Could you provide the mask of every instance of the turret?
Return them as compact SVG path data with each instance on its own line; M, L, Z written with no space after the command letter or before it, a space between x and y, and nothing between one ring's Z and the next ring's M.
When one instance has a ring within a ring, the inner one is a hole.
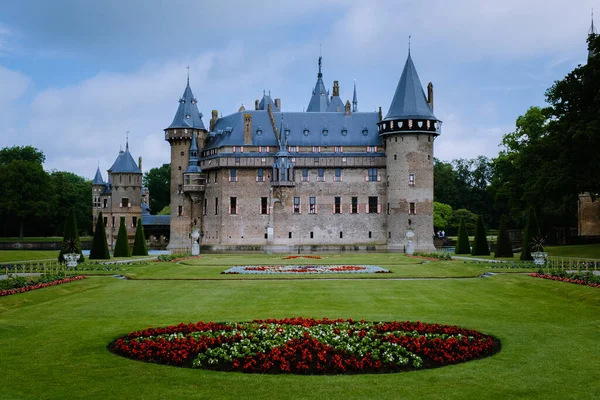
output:
M273 164L272 179L271 186L295 186L294 175L294 165L290 159L290 154L287 149L288 137L288 131L284 128L283 119L282 119L279 131L278 139L279 149L275 156L275 160Z
M378 123L380 135L385 144L388 181L387 190L388 249L411 252L415 250L422 251L434 251L432 236L433 232L433 141L440 133L441 122L435 116L431 105L433 98L432 94L427 99L409 51L407 60L386 117Z
M322 77L323 77L322 70L322 57L319 57L318 62L318 70L317 81L314 89L313 89L311 98L308 106L306 110L308 112L325 112L330 105L329 92L325 88Z
M588 47L589 45L589 39L590 39L596 35L597 35L597 31L594 24L593 13L593 9L592 11L591 24L590 28L588 32ZM588 51L588 60L595 55L595 54L590 48Z

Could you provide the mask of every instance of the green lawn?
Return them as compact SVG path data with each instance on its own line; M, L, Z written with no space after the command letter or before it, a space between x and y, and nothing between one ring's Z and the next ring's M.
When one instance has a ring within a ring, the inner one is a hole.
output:
M29 261L50 260L54 261L58 259L59 250L0 250L0 263L6 262L25 261Z
M383 399L505 399L509 398L570 399L596 398L600 372L600 289L533 278L519 274L502 274L487 278L416 280L223 280L219 281L121 280L110 277L91 277L85 280L0 299L0 398L12 399L77 398L170 398ZM183 322L208 321L240 321L258 318L281 318L293 316L366 319L371 320L415 320L453 324L494 335L502 341L502 351L492 357L455 366L396 374L337 376L272 376L185 369L133 361L109 353L105 346L113 339L134 330ZM324 264L355 263L364 260L390 267L395 273L386 277L410 274L435 277L446 271L444 275L469 276L482 267L456 262L418 264L397 255L354 255L320 260ZM253 264L261 258L275 260L276 256L209 256L180 265L159 263L130 267L138 276L159 277L223 276L217 274L225 266L244 258Z
M545 247L545 251L548 252L549 256L562 257L587 258L600 259L600 244L592 244L588 245L583 245L561 246L549 246Z

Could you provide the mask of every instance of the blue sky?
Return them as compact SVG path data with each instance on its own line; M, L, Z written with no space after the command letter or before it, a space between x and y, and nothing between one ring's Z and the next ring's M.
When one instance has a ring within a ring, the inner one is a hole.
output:
M256 2L229 0L201 1L177 0L25 0L0 2L0 147L31 144L46 153L45 168L71 171L91 179L98 164L103 172L112 164L129 131L130 150L135 157L142 156L144 170L169 162L169 147L162 130L170 124L185 85L186 65L190 67L191 85L207 126L212 108L225 115L236 111L242 103L250 109L265 89L282 100L283 111L300 111L307 106L316 78L319 49L322 44L324 82L329 87L339 79L342 99L351 99L353 82L356 78L360 111L371 111L381 106L386 114L407 56L409 33L412 37L411 53L423 85L432 80L435 90L435 113L444 123L441 136L436 140L435 156L443 160L497 155L502 135L514 130L514 121L532 105L544 105L544 90L586 59L586 41L592 7L600 8L600 0L457 0L403 1L305 0L298 2L267 0Z

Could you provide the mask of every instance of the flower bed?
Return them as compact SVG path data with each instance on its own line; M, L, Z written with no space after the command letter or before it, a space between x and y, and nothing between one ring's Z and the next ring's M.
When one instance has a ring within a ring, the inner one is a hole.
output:
M84 279L86 276L81 275L77 276L59 279L48 282L34 283L28 284L22 287L12 289L2 290L0 292L0 297L16 294L47 287Z
M600 288L600 276L596 276L590 273L586 274L568 274L563 272L555 274L551 273L533 273L529 274L529 276L546 279L589 286L597 288Z
M389 273L391 272L378 266L368 265L270 265L266 266L234 266L220 273L223 274L327 274L350 273Z
M459 363L491 355L500 350L500 343L490 336L474 331L451 326L416 322L373 322L346 320L318 320L300 317L282 320L272 319L238 323L227 323L201 322L133 332L112 342L108 347L115 353L133 359L178 366L226 371L259 373L329 374L394 372L435 367Z
M191 259L199 258L203 257L199 255L195 256L194 256L188 253L183 253L185 254L162 254L157 257L158 258L153 261L156 262L177 262L186 260Z
M322 257L321 256L313 255L290 255L292 256L288 256L282 257L283 260L296 259L322 259Z

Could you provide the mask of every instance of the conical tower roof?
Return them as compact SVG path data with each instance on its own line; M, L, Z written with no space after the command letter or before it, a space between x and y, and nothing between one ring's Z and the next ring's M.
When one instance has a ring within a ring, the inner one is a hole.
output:
M128 142L125 151L120 150L118 157L108 171L111 173L137 173L142 174L142 173L129 151Z
M100 169L97 166L97 170L92 184L95 185L104 185L105 183L103 180Z
M189 128L206 130L202 120L202 114L198 111L197 101L192 92L189 82L189 77L183 94L179 101L179 106L172 123L167 129L178 128Z
M326 112L328 107L330 103L328 93L323 82L321 68L322 61L322 57L319 57L318 63L319 67L318 78L309 103L306 112Z
M384 120L393 119L422 119L437 120L428 102L410 53L404 67L403 71L388 112Z

